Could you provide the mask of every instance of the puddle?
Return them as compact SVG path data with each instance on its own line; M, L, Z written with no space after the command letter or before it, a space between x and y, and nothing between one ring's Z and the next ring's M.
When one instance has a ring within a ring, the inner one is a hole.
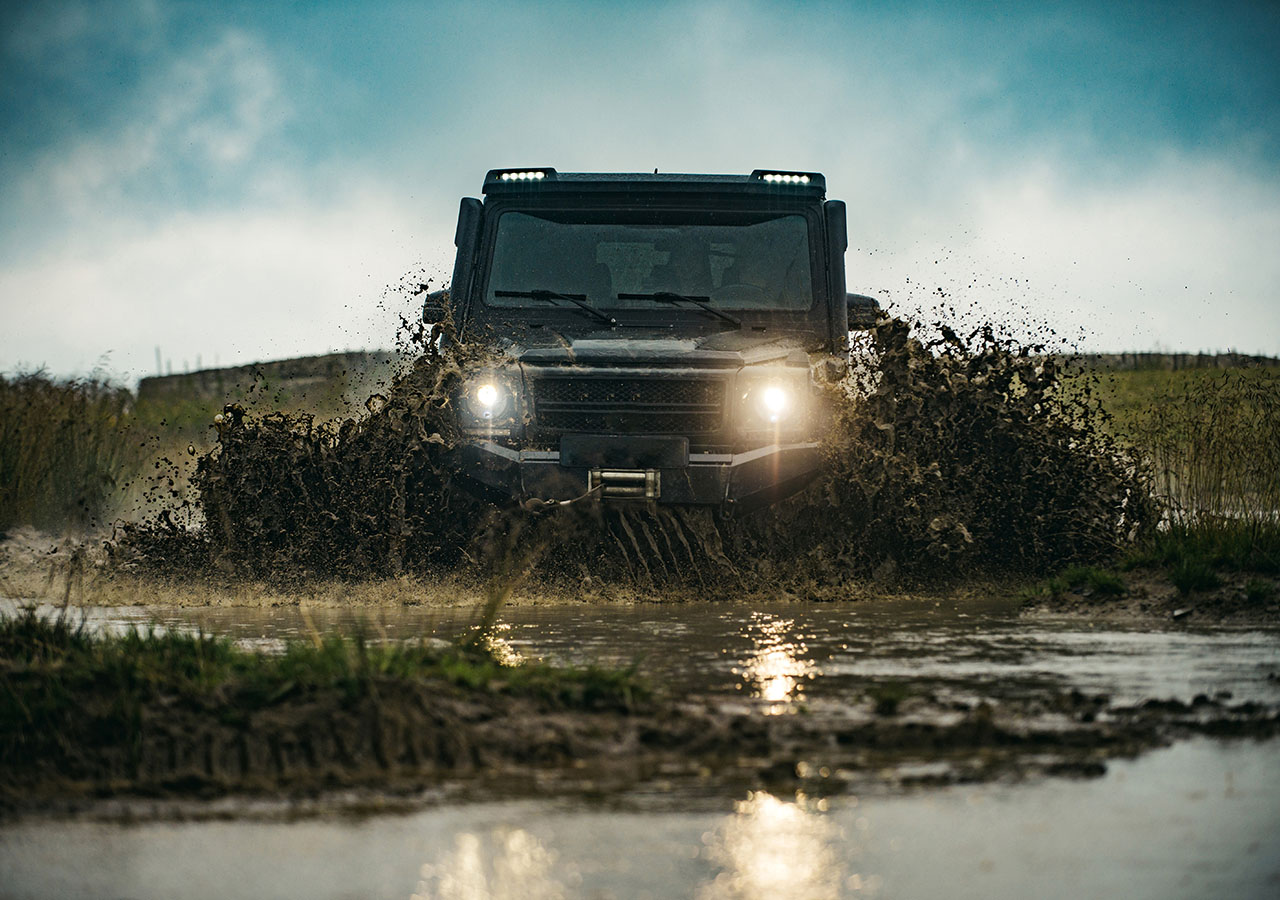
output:
M702 694L729 695L782 712L799 704L838 703L873 682L911 682L917 689L962 698L1024 699L1050 689L1109 695L1114 704L1136 703L1149 698L1190 700L1230 691L1232 702L1280 703L1280 631L1274 629L1092 628L1076 620L1022 620L1005 604L894 601L820 604L758 603L514 606L505 609L493 639L506 655L567 663L638 664L655 682ZM449 637L468 627L474 618L470 610L409 607L366 610L224 607L219 608L89 607L81 610L90 626L116 632L150 624L228 635L247 646L272 649L316 631L362 627L373 636L394 639ZM16 609L14 601L0 601L0 611Z
M255 898L616 898L833 898L838 897L1067 898L1274 897L1280 882L1280 757L1273 744L1193 741L1112 766L1105 777L1084 782L1050 779L1030 784L969 786L817 800L764 793L689 803L657 793L616 798L606 803L531 801L440 806L408 815L312 820L291 823L223 822L110 825L75 822L29 822L0 828L0 864L6 897Z
M838 897L1272 897L1280 888L1280 741L1193 739L1128 760L1111 760L1099 778L1001 778L986 784L902 788L912 777L928 780L930 758L907 762L893 778L863 780L827 796L761 791L743 793L713 780L703 787L659 778L601 801L582 796L458 803L447 792L414 813L354 816L335 812L289 821L297 803L211 806L202 814L235 816L235 821L164 821L135 824L29 818L0 826L3 897L586 897L811 898ZM1147 698L1231 697L1231 702L1280 703L1280 632L1264 629L1091 629L1074 620L1022 620L1001 604L867 603L851 604L643 604L632 606L516 606L506 610L493 639L510 657L638 665L662 685L768 714L839 715L875 685L902 685L934 702L1032 701L1051 692L1106 693L1114 706ZM116 631L148 624L226 634L247 645L271 649L316 630L363 627L378 638L447 637L470 624L470 610L406 607L376 610L98 607L83 610L90 627Z

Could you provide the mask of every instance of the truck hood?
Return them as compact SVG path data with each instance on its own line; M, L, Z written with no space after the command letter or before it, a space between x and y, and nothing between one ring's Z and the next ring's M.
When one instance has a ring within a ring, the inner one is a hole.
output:
M668 333L633 334L623 337L608 331L569 336L553 332L521 339L506 346L504 352L521 363L536 366L556 366L571 365L617 367L652 366L667 367L737 368L747 365L788 361L794 364L807 364L806 341L799 335L753 333L749 331L735 330L702 335L675 336Z

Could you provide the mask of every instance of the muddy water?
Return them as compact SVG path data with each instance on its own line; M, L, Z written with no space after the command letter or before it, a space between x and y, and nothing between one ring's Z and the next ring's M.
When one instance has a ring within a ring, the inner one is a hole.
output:
M1188 700L1230 691L1233 700L1280 703L1280 634L1277 630L1153 628L1148 625L1091 627L1077 619L1020 618L1008 601L895 600L890 602L824 603L660 603L629 605L508 606L492 638L507 653L563 663L636 664L656 681L685 691L735 697L776 714L840 702L872 685L890 682L961 701L982 697L1014 699L1056 689L1108 694L1114 703L1132 703L1155 697ZM91 607L81 610L92 627L119 630L150 624L229 635L248 646L271 649L315 631L363 629L374 636L395 639L454 636L469 627L475 616L471 610L404 606L370 610L223 607L217 608ZM0 611L16 608L12 601L0 601Z
M654 794L599 803L533 801L433 807L411 815L301 821L292 823L230 822L144 824L32 823L0 830L1 894L7 897L431 898L646 897L756 898L901 897L1129 897L1274 897L1280 882L1280 754L1252 744L1221 744L1198 740L1113 765L1102 779L1083 782L1054 779L1026 785L966 786L815 801L765 793L690 804Z
M1280 889L1280 742L1192 740L1130 760L1111 761L1101 779L1048 778L970 786L903 788L892 772L830 797L710 789L697 793L657 781L618 797L459 803L445 799L408 814L319 817L289 822L288 807L259 807L250 821L123 824L27 820L0 827L0 896L135 897L787 897L1274 896ZM517 606L508 609L494 639L512 654L571 662L636 663L660 682L776 715L833 712L878 685L899 684L902 693L965 701L1032 697L1072 688L1121 702L1230 693L1234 701L1280 702L1280 632L1260 630L1092 629L1070 620L1020 620L1003 604L924 602L852 604L682 604ZM93 627L122 628L149 621L171 628L203 628L267 648L315 629L355 627L392 638L454 634L469 623L470 611L408 607L362 612L277 609L87 609Z

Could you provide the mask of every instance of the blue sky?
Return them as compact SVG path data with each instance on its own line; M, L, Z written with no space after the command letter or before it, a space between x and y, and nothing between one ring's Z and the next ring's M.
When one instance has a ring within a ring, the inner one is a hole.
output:
M1280 10L1276 4L584 3L510 4L350 3L272 4L110 1L21 4L0 14L0 296L6 325L0 338L0 370L45 365L57 373L85 372L100 361L124 381L153 372L156 346L175 369L390 343L400 298L385 289L416 268L447 272L458 197L477 193L484 170L501 165L554 165L562 170L744 172L760 166L821 170L852 215L849 284L907 309L926 304L939 287L974 316L1050 326L1089 349L1235 350L1280 354Z

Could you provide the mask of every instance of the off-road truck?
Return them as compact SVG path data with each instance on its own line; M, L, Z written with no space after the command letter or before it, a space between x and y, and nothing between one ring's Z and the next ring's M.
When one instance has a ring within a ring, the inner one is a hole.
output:
M457 252L447 312L433 294L424 313L430 322L451 314L459 339L486 342L497 348L499 363L473 374L455 404L466 440L457 453L457 467L475 488L532 503L592 498L745 510L778 500L802 488L820 470L818 439L823 423L814 376L847 359L850 329L874 321L875 301L845 292L846 212L844 202L825 199L825 179L816 173L758 169L749 175L569 174L550 168L494 169L484 178L484 199L462 199L455 241Z

